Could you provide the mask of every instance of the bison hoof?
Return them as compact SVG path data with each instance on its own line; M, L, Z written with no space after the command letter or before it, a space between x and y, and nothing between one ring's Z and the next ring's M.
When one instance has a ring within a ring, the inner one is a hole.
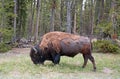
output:
M93 71L96 72L96 68L94 68Z
M85 68L85 66L82 66L82 68Z
M58 62L56 63L54 63L54 65L58 65L60 63Z

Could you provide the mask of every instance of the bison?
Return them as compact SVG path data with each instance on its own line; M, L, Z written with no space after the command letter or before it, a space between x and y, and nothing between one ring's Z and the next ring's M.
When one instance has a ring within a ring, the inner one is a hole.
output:
M82 67L84 68L86 66L88 59L92 62L93 66L93 69L95 72L96 68L95 62L94 58L91 53L92 47L92 45L90 39L87 37L76 35L68 33L56 31L55 32L51 32L47 33L44 35L43 36L41 41L40 44L38 44L31 48L30 54L31 60L32 60L34 64L44 64L45 59L46 60L49 60L53 62L55 64L59 64L60 60L60 57L63 56L73 57L79 53L81 53L82 54L84 59L84 63Z

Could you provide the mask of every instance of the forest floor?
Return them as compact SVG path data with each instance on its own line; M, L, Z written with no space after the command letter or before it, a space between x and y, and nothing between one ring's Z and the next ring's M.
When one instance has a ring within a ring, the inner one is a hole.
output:
M13 48L13 49L6 53L4 53L0 54L0 79L120 79L120 74L119 76L120 70L120 54L109 54L97 53L93 53L94 58L95 56L97 67L97 71L95 72L92 71L92 65L89 61L86 67L87 68L82 69L81 67L83 63L83 60L82 55L77 55L77 56L73 58L67 57L62 57L59 65L55 66L49 61L47 61L46 60L45 65L35 65L32 63L30 58L29 55L30 48Z

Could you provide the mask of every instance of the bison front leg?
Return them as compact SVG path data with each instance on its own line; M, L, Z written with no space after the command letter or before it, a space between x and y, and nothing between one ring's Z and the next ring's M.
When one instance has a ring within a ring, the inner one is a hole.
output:
M53 61L51 61L55 64L59 64L60 60L60 54L53 54L52 57L53 57Z

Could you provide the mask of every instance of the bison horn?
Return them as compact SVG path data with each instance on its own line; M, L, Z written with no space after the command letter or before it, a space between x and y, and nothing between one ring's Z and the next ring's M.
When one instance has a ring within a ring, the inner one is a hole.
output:
M34 46L33 49L35 52L35 54L37 54L37 50Z

